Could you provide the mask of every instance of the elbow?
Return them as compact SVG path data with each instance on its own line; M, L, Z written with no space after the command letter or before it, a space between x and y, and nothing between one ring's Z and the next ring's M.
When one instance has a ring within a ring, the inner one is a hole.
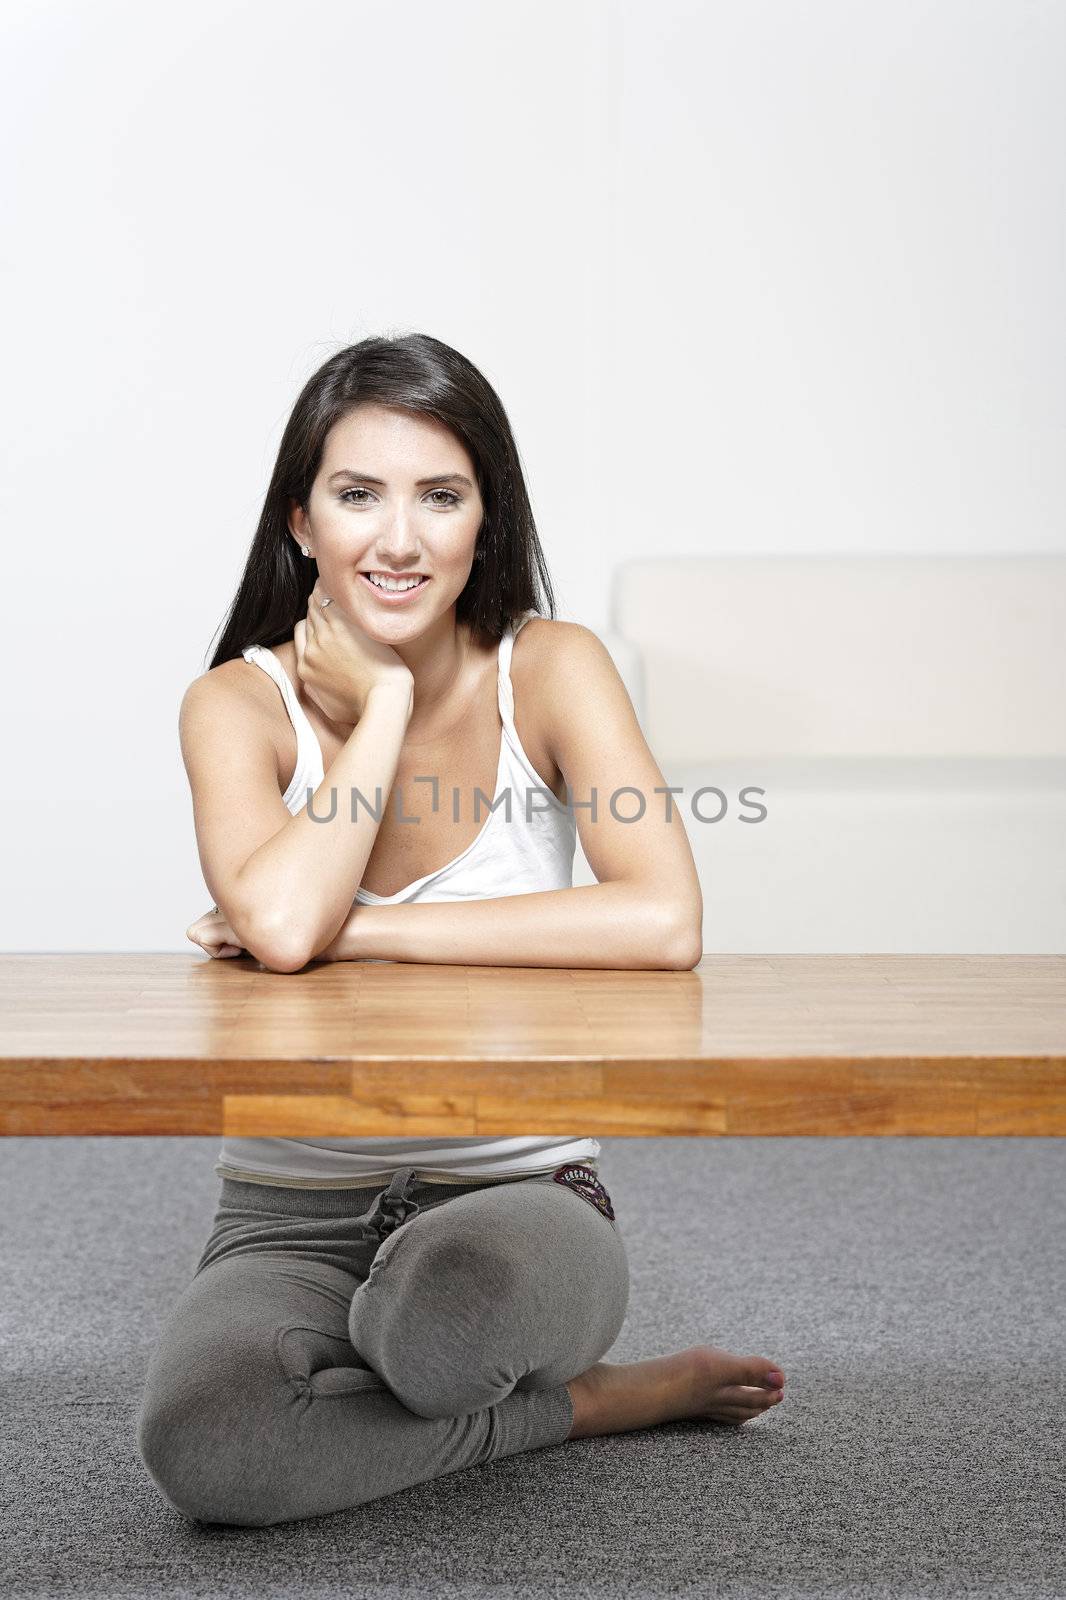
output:
M702 959L702 905L695 914L690 907L679 913L676 909L668 916L665 935L661 941L662 963L667 970L693 970Z
M302 940L276 924L269 924L263 927L257 927L247 940L245 946L251 955L270 971L280 973L294 973L300 971L310 961L312 953Z
M687 940L679 949L670 964L671 970L692 970L699 965L703 954L701 938L692 939L690 935Z
M269 971L281 974L289 974L301 971L308 963L310 957L303 953L293 954L281 949L278 953L271 952L258 958Z
M693 970L702 959L702 901L653 901L645 894L641 901L641 927L640 954L635 964L646 970Z

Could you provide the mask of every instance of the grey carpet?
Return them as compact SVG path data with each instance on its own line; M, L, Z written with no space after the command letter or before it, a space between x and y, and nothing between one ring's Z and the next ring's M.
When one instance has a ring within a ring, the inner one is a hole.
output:
M163 1316L190 1276L214 1211L218 1138L21 1138L0 1140L4 1216L1 1590L4 1596L499 1597L581 1596L1066 1597L1065 1141L1051 1138L754 1138L604 1139L600 1166L627 1241L632 1277L629 1317L609 1360L632 1361L704 1341L773 1358L788 1375L785 1402L739 1431L695 1421L565 1443L467 1470L336 1515L261 1530L189 1524L160 1499L137 1454L134 1424L141 1383Z

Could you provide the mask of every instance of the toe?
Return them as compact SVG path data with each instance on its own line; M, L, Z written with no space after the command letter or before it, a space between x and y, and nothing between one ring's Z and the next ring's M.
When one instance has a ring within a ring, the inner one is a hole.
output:
M753 1358L749 1360L745 1374L745 1382L750 1385L770 1389L784 1388L784 1373L768 1358Z
M777 1403L776 1392L761 1386L752 1386L736 1385L722 1391L722 1400L725 1405L753 1414L764 1410L771 1405Z

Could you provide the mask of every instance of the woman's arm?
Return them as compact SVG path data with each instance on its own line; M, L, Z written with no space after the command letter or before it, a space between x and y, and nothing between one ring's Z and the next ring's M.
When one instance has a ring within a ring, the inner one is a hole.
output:
M702 957L702 894L682 816L645 741L631 701L608 650L592 631L575 623L535 617L518 634L512 666L516 705L528 705L531 723L544 731L553 758L564 777L584 852L597 884L476 901L354 906L321 960L370 959L513 966L692 969Z
M436 964L622 969L692 969L701 958L700 941L680 922L671 907L649 899L645 888L630 882L620 881L472 901L356 906L336 936L316 959L330 961L377 959Z
M298 971L343 925L376 838L380 822L363 807L353 827L346 798L354 787L373 805L378 787L384 799L391 791L413 703L413 691L402 683L373 686L359 721L327 771L308 808L290 814L282 803L272 749L241 688L219 670L195 680L185 693L180 720L182 749L193 797L198 848L205 881L234 937L234 941L276 972Z

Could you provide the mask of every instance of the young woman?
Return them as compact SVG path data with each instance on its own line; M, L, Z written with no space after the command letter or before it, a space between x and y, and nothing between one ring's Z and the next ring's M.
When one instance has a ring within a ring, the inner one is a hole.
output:
M186 690L179 723L204 877L218 903L188 934L215 958L248 954L279 975L317 961L352 960L606 968L691 968L700 960L701 894L684 826L651 803L664 784L608 651L588 628L555 620L551 588L509 422L494 389L464 356L427 335L367 339L333 356L307 383L287 424L246 569L210 669ZM778 1401L784 1379L769 1360L704 1345L634 1365L603 1363L625 1320L629 1263L591 1138L531 1135L511 1138L226 1139L219 1156L222 1190L209 1240L153 1351L138 1420L138 1445L152 1479L173 1506L192 1520L261 1526L341 1510L501 1455L690 1416L739 1425ZM640 821L619 822L610 795L635 786L647 800ZM575 826L598 883L572 887Z

